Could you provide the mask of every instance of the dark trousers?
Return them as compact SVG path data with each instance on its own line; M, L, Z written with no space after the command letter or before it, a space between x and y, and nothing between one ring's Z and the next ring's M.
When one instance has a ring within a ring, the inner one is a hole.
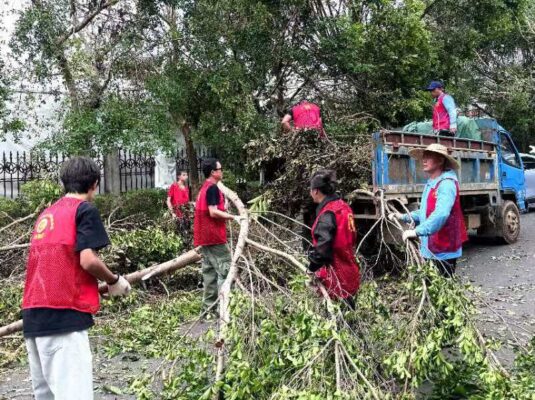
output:
M449 259L447 260L433 260L433 262L436 267L439 271L444 277L452 277L455 273L456 266L457 262L457 259Z

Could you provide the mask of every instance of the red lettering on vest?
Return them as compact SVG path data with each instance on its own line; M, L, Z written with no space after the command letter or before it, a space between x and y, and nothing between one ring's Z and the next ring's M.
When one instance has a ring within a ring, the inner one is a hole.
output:
M80 265L80 254L75 250L76 242L76 212L82 200L67 197L63 197L44 211L39 217L35 225L31 240L23 299L22 309L37 308L71 309L94 314L99 310L98 280L82 269Z
M295 129L304 129L315 130L319 132L320 136L324 136L324 130L321 118L320 108L315 104L304 101L297 105L292 108L292 116Z
M315 274L317 278L321 280L332 298L346 298L354 295L358 290L360 283L360 277L359 266L355 257L354 250L356 243L356 233L353 214L351 208L343 200L339 199L327 203L320 212L316 219L312 228L313 246L317 244L314 232L320 216L326 212L332 212L335 216L337 229L333 244L333 260L331 265L320 268Z
M443 103L443 100L446 95L444 93L439 96L436 102L433 109L433 130L450 130L450 120L449 115L446 108Z
M459 183L455 180L451 178L443 178L430 190L427 201L426 217L428 217L436 210L438 188L441 182L448 179L454 181L456 186L456 198L451 213L443 227L437 232L429 236L428 246L429 250L435 254L439 253L454 252L458 251L468 239L468 237L461 205L460 198Z
M200 190L196 202L194 221L194 246L203 246L223 244L227 243L226 225L226 221L222 219L210 217L206 196L208 190L214 183L208 180L206 180ZM225 212L225 201L222 193L220 190L220 199L218 209Z

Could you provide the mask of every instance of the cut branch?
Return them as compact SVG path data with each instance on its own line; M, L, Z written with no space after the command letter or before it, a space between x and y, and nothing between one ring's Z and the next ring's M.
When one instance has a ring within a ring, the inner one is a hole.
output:
M161 275L173 272L179 269L201 260L201 257L197 250L199 249L193 249L172 260L138 271L132 273L125 276L126 280L133 284L137 283L142 280L145 275L150 274L152 276ZM8 335L22 330L23 326L22 319L16 322L0 328L0 337ZM108 285L106 283L99 285L99 293L104 294L108 292Z
M216 382L219 382L223 376L225 365L225 356L226 348L225 344L226 336L226 328L230 320L230 297L232 285L236 278L238 269L237 264L242 255L246 243L249 226L249 222L247 216L247 211L243 203L238 196L238 195L229 189L220 182L218 186L222 192L235 206L238 210L239 214L245 218L240 225L240 231L237 243L227 277L221 287L219 295L220 308L219 306L220 320L218 338L217 342L218 348L216 375ZM215 398L219 398L219 393L217 393Z

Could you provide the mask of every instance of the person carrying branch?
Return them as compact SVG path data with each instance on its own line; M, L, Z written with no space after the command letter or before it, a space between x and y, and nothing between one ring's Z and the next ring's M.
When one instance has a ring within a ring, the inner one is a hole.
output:
M218 297L219 290L227 276L231 262L231 254L227 243L226 220L234 220L240 223L244 217L229 214L226 209L224 196L216 184L223 179L223 170L220 162L213 158L203 159L202 169L206 179L199 192L196 200L194 220L194 246L201 246L203 285L204 289L203 298L203 312L209 312L206 319L217 317L217 310L211 310Z
M292 127L290 123L293 119L293 129L298 130L312 130L317 131L320 138L326 137L321 116L321 111L319 106L306 100L301 100L300 102L291 108L290 112L284 115L281 121L282 128L286 132L292 131Z
M310 194L313 200L317 205L317 216L312 228L312 234L313 246L308 254L309 262L308 268L325 286L329 294L333 298L344 299L351 308L355 308L354 297L359 287L360 279L359 267L354 253L356 242L356 232L352 208L336 194L336 179L335 172L331 170L323 170L315 173L310 181Z
M420 209L409 214L392 213L387 217L391 220L396 219L406 223L413 221L418 225L414 230L406 230L403 234L403 241L420 237L421 243L420 249L423 259L432 260L441 274L450 278L455 272L457 259L462 256L462 245L468 238L461 206L458 178L455 171L459 169L459 165L456 159L449 155L447 148L440 144L431 144L425 149L413 149L409 152L410 156L422 162L423 170L429 177L422 195Z
M98 280L106 282L110 296L126 295L130 290L130 285L123 276L112 273L98 256L96 252L110 244L109 240L98 211L90 202L93 198L100 180L100 169L91 159L84 157L74 157L63 164L60 175L66 195L42 212L36 222L31 238L22 305L23 329L27 349L34 396L38 400L63 399L93 399L92 362L88 330L94 324L92 315L99 310Z
M437 135L452 136L456 136L457 132L457 112L455 103L453 97L445 92L445 88L443 83L439 81L432 81L425 90L429 91L434 100L433 113L433 130Z

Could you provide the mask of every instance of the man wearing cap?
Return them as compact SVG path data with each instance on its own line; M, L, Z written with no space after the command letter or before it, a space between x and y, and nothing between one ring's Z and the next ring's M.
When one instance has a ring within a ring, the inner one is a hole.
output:
M459 164L453 157L449 155L446 147L440 144L431 144L425 149L414 149L409 152L411 157L422 162L423 171L427 173L429 178L422 195L420 209L409 214L393 213L388 216L389 220L397 219L406 223L414 221L417 226L414 230L406 230L403 234L403 241L419 237L421 241L420 251L423 258L434 262L442 275L451 277L455 271L457 259L462 256L462 245L468 239L461 206L458 179L455 171L459 169Z
M455 136L457 131L457 115L456 106L453 97L445 92L444 84L439 81L432 81L425 90L429 91L434 99L433 116L433 129L437 134L449 136Z

